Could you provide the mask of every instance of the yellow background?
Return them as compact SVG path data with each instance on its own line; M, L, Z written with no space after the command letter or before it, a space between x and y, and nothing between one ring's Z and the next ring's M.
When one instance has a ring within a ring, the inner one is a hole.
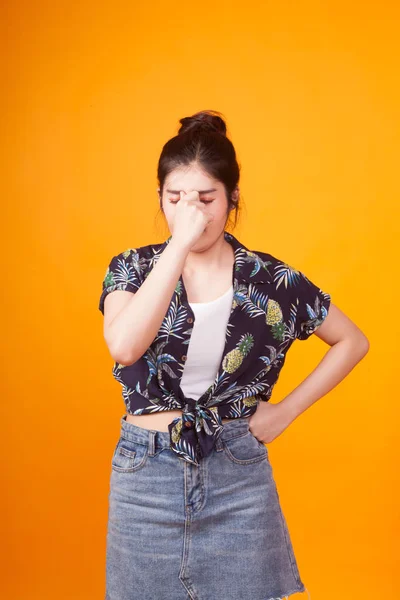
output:
M119 434L119 420L124 411L120 385L112 379L112 361L102 336L102 316L97 306L102 282L110 257L128 248L161 241L169 234L158 211L156 165L163 144L176 133L179 119L206 108L223 112L241 165L242 209L238 227L232 231L247 247L272 253L306 272L365 333L370 341L370 352L342 383L303 414L268 448L302 577L314 600L393 598L398 591L398 375L396 361L399 339L397 235L399 231L398 143L399 139L399 13L396 2L200 2L38 2L15 2L3 6L1 42L3 61L2 123L3 251L3 424L2 597L11 600L93 600L104 597L106 528L111 454ZM315 335L306 343L298 341L293 346L271 401L279 401L306 376L328 349Z

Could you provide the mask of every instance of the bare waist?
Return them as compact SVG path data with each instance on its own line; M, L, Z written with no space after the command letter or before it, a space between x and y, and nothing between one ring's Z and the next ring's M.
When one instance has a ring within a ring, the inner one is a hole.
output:
M140 427L161 431L169 431L168 426L172 421L174 419L182 415L182 410L171 410L151 414L133 415L127 413L126 421L134 424ZM233 419L223 418L221 423L233 421L231 420ZM249 416L244 418L250 418Z

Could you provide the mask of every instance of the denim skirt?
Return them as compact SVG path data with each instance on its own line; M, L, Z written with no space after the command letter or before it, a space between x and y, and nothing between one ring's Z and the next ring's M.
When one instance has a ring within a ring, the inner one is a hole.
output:
M147 429L127 422L125 413L121 418L120 435L112 456L106 546L106 600L279 600L306 589L301 579L286 521L282 512L267 449L249 430L248 418L237 418L225 424L212 453L201 459L199 466L189 463L174 453L170 447L168 432Z

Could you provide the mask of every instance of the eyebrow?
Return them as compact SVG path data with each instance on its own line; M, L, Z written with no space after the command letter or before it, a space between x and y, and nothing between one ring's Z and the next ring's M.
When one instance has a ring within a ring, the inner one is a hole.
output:
M202 190L197 190L199 194L204 194L214 192L218 191L217 190L216 188L210 188L212 189ZM178 195L180 192L179 190L175 190L167 189L167 193L176 194Z

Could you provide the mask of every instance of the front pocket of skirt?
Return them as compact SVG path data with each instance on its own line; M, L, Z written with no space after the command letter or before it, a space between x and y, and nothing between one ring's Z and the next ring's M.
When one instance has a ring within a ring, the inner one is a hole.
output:
M113 470L122 473L127 473L134 472L142 468L147 460L148 450L147 445L121 437L118 442L113 454L111 464Z
M247 464L251 464L268 459L268 451L266 446L261 442L249 431L249 432L244 435L239 436L228 439L222 442L225 453L232 462L245 465Z

